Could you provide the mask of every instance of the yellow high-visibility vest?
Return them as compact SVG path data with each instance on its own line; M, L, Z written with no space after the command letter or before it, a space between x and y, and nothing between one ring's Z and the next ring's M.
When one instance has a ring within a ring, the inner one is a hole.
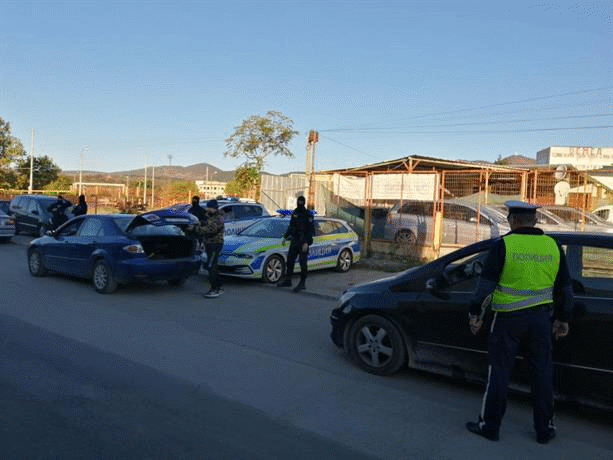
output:
M536 235L512 233L503 237L505 245L505 260L499 282L492 296L492 310L500 312L516 311L533 307L542 304L553 302L553 286L560 266L560 253L556 240L546 235Z

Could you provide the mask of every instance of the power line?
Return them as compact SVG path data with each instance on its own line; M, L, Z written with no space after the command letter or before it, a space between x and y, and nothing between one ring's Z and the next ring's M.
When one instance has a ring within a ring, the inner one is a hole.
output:
M599 91L612 90L613 86L605 87L587 90L544 96L536 97L515 101L499 103L473 108L464 109L420 115L404 118L404 120L413 120L444 115L448 115L478 111L491 108L509 105L518 104L562 97L574 96L575 95L591 93ZM335 128L331 129L320 129L319 132L337 132L351 130L353 128Z
M376 159L376 157L365 152L359 150L355 148L342 143L336 140L326 136L320 135L320 137L328 140L350 149L366 156L370 158Z
M565 120L583 118L595 118L600 117L613 116L613 113L605 113L607 114L578 115L559 117L553 117L530 119L503 120L497 121L471 122L450 124L428 125L423 124L419 125L415 125L410 128L426 128L469 126L502 124L509 123L516 123L542 121ZM358 128L354 130L345 132L356 133L378 131L391 131L397 129L406 129L406 127L391 127L387 128Z
M489 134L512 133L533 132L556 131L583 130L613 128L613 125L604 125L602 126L568 127L564 128L560 127L552 128L516 129L518 130L492 130L470 131L411 131L396 133L390 133L388 134L403 135L431 135L454 134L460 135L461 134Z

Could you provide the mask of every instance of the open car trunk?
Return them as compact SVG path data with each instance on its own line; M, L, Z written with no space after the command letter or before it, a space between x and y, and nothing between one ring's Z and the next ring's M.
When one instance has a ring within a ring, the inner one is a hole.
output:
M127 234L140 242L148 259L174 259L194 256L196 249L196 243L195 234L192 230L194 226L198 224L197 218L191 214L161 210L135 216L126 229Z
M184 236L140 236L138 238L145 252L146 256L150 259L172 259L190 257L194 254L195 248L195 241Z

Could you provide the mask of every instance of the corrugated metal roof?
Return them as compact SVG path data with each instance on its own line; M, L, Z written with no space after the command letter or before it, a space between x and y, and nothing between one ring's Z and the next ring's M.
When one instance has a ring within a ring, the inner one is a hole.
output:
M445 160L433 157L419 156L409 156L393 160L363 165L358 167L321 171L317 171L317 174L331 174L335 173L344 174L378 172L385 172L400 171L405 172L410 170L417 171L448 170L464 170L469 169L480 170L485 169L499 171L526 171L528 168L517 166L506 166L485 162L475 162L459 160Z

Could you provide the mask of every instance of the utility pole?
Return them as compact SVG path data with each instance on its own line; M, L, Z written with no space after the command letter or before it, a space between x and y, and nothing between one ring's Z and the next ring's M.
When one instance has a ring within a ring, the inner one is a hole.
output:
M147 159L145 158L144 176L143 193L143 205L146 206L146 195L147 183L146 185L147 179Z
M34 147L35 131L33 128L32 133L32 145L30 157L30 176L29 181L28 194L32 194L33 188L33 161Z
M315 156L316 144L318 141L318 132L312 129L309 133L307 140L306 170L305 170L308 182L308 191L307 208L313 210L315 207L315 183L314 160Z
M151 208L154 208L154 195L155 177L155 164L153 164L152 167L152 178L151 197Z
M80 165L79 184L79 195L83 194L82 193L82 177L83 165L84 151L88 150L87 149L87 147L81 149L80 158Z

